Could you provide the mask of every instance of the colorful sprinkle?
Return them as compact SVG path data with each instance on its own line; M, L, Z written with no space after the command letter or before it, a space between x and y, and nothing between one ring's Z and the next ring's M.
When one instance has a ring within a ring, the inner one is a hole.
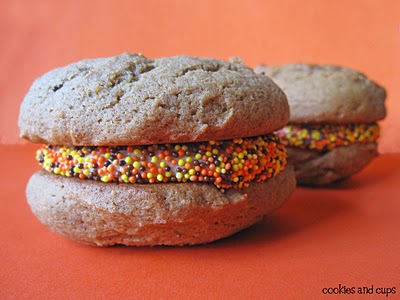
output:
M197 182L212 183L223 192L227 189L247 187L251 181L259 182L274 176L286 168L286 150L276 135L271 134L258 137L199 143L154 145L146 146L87 147L73 146L55 146L47 145L37 151L36 158L44 169L55 174L83 179L88 179L106 182L133 183L182 182Z
M379 134L379 125L376 123L367 123L365 124L348 124L344 125L336 124L304 124L300 125L296 124L290 124L279 131L275 132L281 139L282 143L286 146L291 147L296 147L302 149L307 149L319 151L327 151L336 147L345 146L357 143L369 143L377 141Z

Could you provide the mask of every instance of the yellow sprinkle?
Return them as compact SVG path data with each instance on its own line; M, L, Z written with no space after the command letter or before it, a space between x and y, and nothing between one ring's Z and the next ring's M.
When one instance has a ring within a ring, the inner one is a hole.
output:
M316 140L319 140L320 138L320 132L317 130L312 130L311 135L312 138Z
M128 155L125 159L125 162L129 164L131 164L133 161L131 157L129 156Z

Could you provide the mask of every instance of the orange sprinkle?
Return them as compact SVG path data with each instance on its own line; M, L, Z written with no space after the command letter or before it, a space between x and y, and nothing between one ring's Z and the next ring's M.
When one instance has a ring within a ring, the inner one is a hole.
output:
M220 184L222 181L222 177L216 177L214 182L218 184Z
M128 146L127 148L127 152L132 153L134 150L135 149L131 146Z

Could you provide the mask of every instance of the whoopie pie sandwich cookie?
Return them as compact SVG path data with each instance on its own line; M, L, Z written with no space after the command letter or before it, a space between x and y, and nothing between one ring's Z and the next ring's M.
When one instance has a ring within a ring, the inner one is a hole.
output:
M368 164L372 159L378 155L377 142L379 135L379 126L376 122L386 117L385 102L386 94L385 89L375 83L359 72L343 67L328 65L293 64L278 66L272 66L260 65L255 68L256 73L265 74L281 87L287 96L290 108L290 117L289 124L276 133L287 148L289 162L294 163L297 182L304 185L322 186L345 179L358 172Z
M42 169L32 176L27 186L27 199L33 212L41 222L57 233L82 243L101 246L118 244L142 246L147 245L180 245L206 243L228 236L257 222L282 205L295 188L294 168L286 167L286 149L274 133L288 122L289 112L286 96L271 80L240 64L205 58L187 57L167 57L153 60L140 55L126 53L115 57L84 60L49 72L36 80L22 103L19 120L21 137L43 145L35 155Z

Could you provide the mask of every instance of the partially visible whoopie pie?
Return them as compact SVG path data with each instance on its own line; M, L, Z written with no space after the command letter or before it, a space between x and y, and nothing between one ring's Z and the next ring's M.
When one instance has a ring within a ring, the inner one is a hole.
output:
M385 89L369 79L361 73L354 70L338 66L327 65L299 64L276 66L259 65L255 69L256 73L267 75L282 88L287 96L290 108L290 117L289 124L276 133L287 147L289 161L294 164L298 184L314 186L322 186L343 180L358 172L368 164L372 159L378 155L377 144L380 129L377 121L386 117L385 103L386 94Z
M36 157L43 169L32 175L27 188L27 199L33 212L41 222L57 233L82 243L101 246L118 244L139 246L152 245L180 245L206 243L228 236L255 223L282 205L296 187L293 169L286 166L286 149L273 133L287 124L289 113L286 96L271 80L238 63L231 63L215 59L177 56L152 60L141 55L126 53L115 57L84 60L49 72L34 82L21 106L19 121L21 136L36 143L44 144L37 152Z

